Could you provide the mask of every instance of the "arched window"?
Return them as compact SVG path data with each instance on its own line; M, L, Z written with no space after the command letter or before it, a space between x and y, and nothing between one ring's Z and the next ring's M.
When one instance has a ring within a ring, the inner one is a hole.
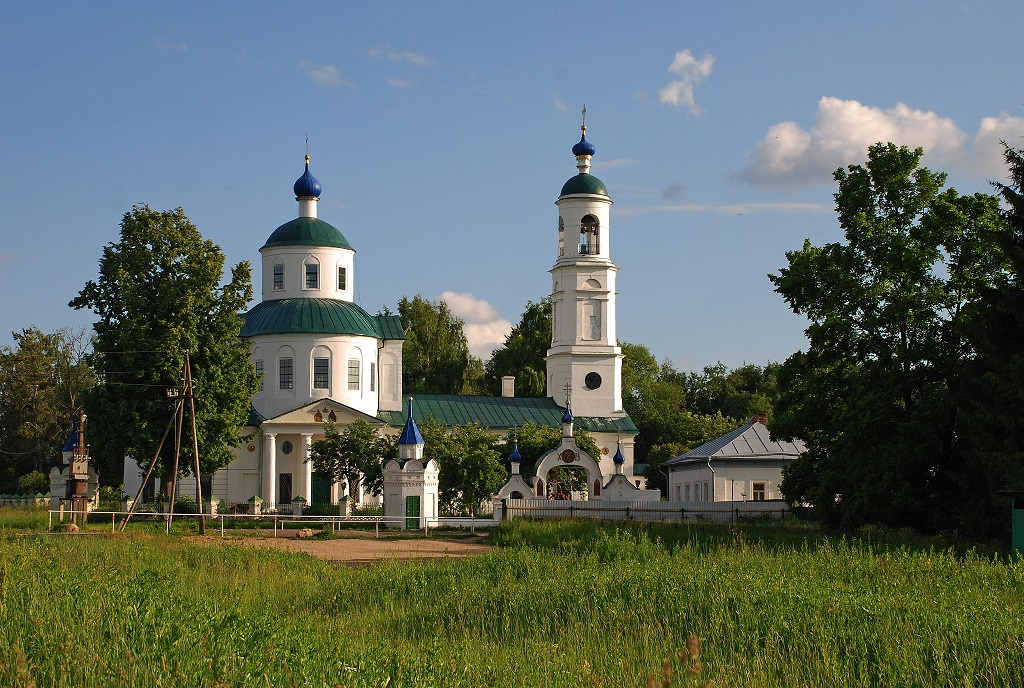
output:
M294 389L294 352L292 348L288 346L284 346L279 349L278 354L278 366L279 390L284 391L290 391Z
M601 486L600 481L599 479L595 479L594 484L594 496L600 496L601 494Z
M315 257L309 256L304 262L304 289L319 289L319 262Z
M559 216L558 229L558 256L564 256L564 223L563 219Z
M311 358L312 372L312 388L315 390L329 390L331 379L331 366L330 349L324 345L317 345L313 350Z
M599 245L598 241L599 231L599 223L596 217L588 214L581 220L579 252L580 255L597 255L599 252Z
M279 290L284 290L285 286L284 282L285 274L285 267L283 261L281 262L275 262L272 268L273 272L272 289L276 291Z

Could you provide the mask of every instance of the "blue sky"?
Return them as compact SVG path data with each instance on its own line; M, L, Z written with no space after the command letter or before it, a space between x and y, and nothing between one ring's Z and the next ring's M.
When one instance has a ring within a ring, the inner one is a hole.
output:
M864 160L869 142L888 140L926 148L926 163L963 193L989 190L987 180L1005 178L997 141L1024 138L1020 2L934 2L629 3L470 2L284 3L4 3L0 13L0 291L0 344L10 344L12 330L88 326L93 316L65 305L96 272L102 246L117 239L119 219L137 202L162 210L181 206L205 236L222 246L230 263L259 260L258 249L275 228L298 213L290 185L300 175L307 133L314 172L324 187L319 216L341 229L357 252L357 301L372 313L407 296L444 297L464 319L476 353L483 354L516 322L527 300L545 297L557 249L555 200L563 182L576 172L570 148L578 139L581 106L587 104L588 139L598 148L593 170L611 190L612 257L620 269L618 335L685 369L783 360L804 345L802 319L790 313L767 279L806 238L818 244L841 238L833 210L831 170Z

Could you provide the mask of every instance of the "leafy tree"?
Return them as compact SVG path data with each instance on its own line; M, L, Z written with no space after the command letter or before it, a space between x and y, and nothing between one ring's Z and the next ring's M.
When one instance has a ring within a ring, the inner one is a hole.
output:
M482 365L470 355L462 321L453 315L445 301L430 302L417 294L411 301L404 296L398 305L399 315L407 331L403 347L403 388L406 393L421 394L458 394L469 393L479 388Z
M922 152L885 143L869 147L867 163L837 170L836 208L846 241L815 248L807 241L801 250L787 253L789 266L769 278L793 310L808 317L809 350L792 355L779 370L778 385L783 390L773 429L783 437L800 437L808 443L808 452L785 472L782 488L788 499L813 503L828 522L850 526L871 522L928 529L948 529L956 523L951 507L964 500L953 478L962 460L960 409L965 365L975 354L967 333L977 326L982 291L1002 273L1001 261L993 239L1000 227L997 199L988 195L961 196L953 190L941 191L946 176L919 166Z
M451 512L461 510L475 516L481 502L494 494L506 480L506 473L501 464L501 458L497 448L497 438L475 424L446 428L432 417L420 426L425 442L425 457L437 460L440 466L439 485L439 499L442 507Z
M500 394L502 376L513 375L516 379L516 395L524 397L544 397L546 393L546 355L552 339L551 299L547 297L538 302L528 301L520 321L506 338L504 345L493 352L485 367L488 387L492 394Z
M778 394L777 375L780 364L770 363L763 367L752 364L746 364L729 371L722 363L711 366L707 366L699 373L688 373L684 382L688 408L695 413L711 415L718 413L730 418L746 420L756 413L765 411L771 419L771 412Z
M341 431L334 422L327 422L324 426L324 439L312 442L310 456L315 471L326 475L334 482L344 484L350 496L357 491L360 480L372 492L379 493L382 479L382 465L384 460L393 456L393 441L383 437L365 420L358 419Z
M971 451L955 476L964 491L973 496L971 509L962 510L960 520L966 531L990 536L1004 534L1009 518L1009 500L997 494L997 490L1024 488L1024 387L1024 350L1020 347L1024 338L1024 156L1021 151L1006 146L1005 157L1009 170L1009 183L993 184L1004 202L1005 209L1001 213L1005 227L995 235L995 242L1008 268L989 286L983 286L982 297L987 307L979 312L977 321L966 334L979 353L965 375L965 401L959 436L971 443Z
M145 467L153 456L173 409L165 390L180 386L184 354L189 351L196 393L195 406L202 472L214 472L232 459L229 447L239 442L239 428L245 424L258 381L247 344L239 338L242 321L240 314L252 297L249 263L242 262L232 268L230 279L223 283L224 256L219 247L203 238L181 209L160 212L140 204L123 216L119 241L104 247L97 281L89 281L70 305L76 309L89 308L99 317L94 326L96 355L92 358L103 380L86 402L94 437L93 452L108 474L119 478L124 456L131 456ZM173 456L172 442L167 443L156 467L168 478ZM190 463L186 456L182 464L187 473ZM189 442L182 443L186 454L190 454Z
M46 473L49 468L60 463L60 453L71 427L72 419L81 411L83 395L96 383L96 376L84 359L90 342L84 332L60 330L48 335L33 327L13 334L14 347L0 347L0 485L11 491L19 477L34 472Z

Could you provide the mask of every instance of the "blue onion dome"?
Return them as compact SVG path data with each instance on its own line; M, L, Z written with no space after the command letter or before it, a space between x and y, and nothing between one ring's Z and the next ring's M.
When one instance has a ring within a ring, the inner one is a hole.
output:
M567 404L562 420L563 423L574 423L574 418L569 405Z
M574 156L595 155L596 150L592 143L586 140L585 136L586 132L586 125L581 126L582 133L580 141L572 147L572 152Z
M398 442L399 445L422 445L425 443L413 416L413 397L408 397L408 413L407 418Z
M625 463L625 459L621 451L621 442L617 446L617 450L613 458L613 462L618 465Z
M310 173L309 166L310 158L308 154L305 157L305 170L303 174L295 183L293 187L296 198L319 198L322 192L322 187L318 180Z
M513 449L509 457L510 461L518 463L523 459L518 449L518 443L515 441Z

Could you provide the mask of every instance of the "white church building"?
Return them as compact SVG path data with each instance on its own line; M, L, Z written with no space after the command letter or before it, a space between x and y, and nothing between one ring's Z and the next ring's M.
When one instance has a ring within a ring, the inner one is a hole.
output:
M264 510L273 510L301 497L309 504L330 504L340 499L338 487L314 474L308 457L311 443L323 437L323 424L329 420L343 427L360 418L391 434L400 432L407 420L402 389L402 359L403 327L398 316L373 316L353 301L355 280L354 250L340 230L317 216L322 187L310 172L308 154L304 172L293 186L299 216L275 229L261 248L261 301L245 314L241 336L250 344L253 362L263 381L252 401L252 412L233 462L211 476L203 476L203 492L228 503L242 503L259 496ZM554 263L551 269L552 339L547 355L547 386L545 398L518 398L506 384L504 396L412 395L409 413L422 422L432 417L449 426L472 423L501 434L528 422L562 428L566 400L570 397L575 425L588 431L600 450L596 468L602 476L641 484L634 475L633 446L637 428L622 407L622 354L616 334L616 267L611 258L610 197L604 184L589 171L595 151L583 125L581 140L572 147L578 172L564 183L556 202L558 210ZM133 494L141 479L133 461L126 465L125 488ZM184 479L178 489L194 493L193 479Z

